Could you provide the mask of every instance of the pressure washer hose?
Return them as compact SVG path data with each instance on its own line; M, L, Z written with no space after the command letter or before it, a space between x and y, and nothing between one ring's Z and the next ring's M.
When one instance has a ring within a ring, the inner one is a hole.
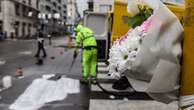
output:
M96 84L102 91L110 95L112 95L122 97L132 96L135 92L136 94L136 91L135 90L129 94L125 94L117 92L116 94L116 92L112 92L107 90L102 87L98 81L97 80Z

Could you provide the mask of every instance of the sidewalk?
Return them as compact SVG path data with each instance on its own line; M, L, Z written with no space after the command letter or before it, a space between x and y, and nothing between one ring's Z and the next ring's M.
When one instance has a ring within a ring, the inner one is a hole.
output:
M114 81L114 79L107 75L108 71L107 65L103 63L99 63L98 66L98 71L99 71L98 75L99 83L101 83L101 86L105 89L114 93L118 93L129 94L127 95L131 94L131 96L121 97L115 96L108 94L104 93L100 88L94 85L92 85L91 90L90 99L90 103L89 110L178 110L178 102L176 101L169 104L165 104L155 101L151 98L145 93L141 93L133 94L134 93L130 90L120 91L112 89L112 85Z

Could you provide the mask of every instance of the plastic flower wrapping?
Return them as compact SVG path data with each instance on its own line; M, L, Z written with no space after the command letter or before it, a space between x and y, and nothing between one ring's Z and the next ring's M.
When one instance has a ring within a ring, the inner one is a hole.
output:
M150 26L152 22L153 16L151 16L140 26L135 27L137 28L131 29L123 36L119 39L116 40L113 45L111 49L110 48L109 58L111 58L107 61L109 61L109 74L113 77L119 78L126 69L130 70L133 65L133 63L140 48L139 48L144 37L146 37L146 32L148 31L149 27Z
M176 100L180 85L180 75L181 67L180 63L182 54L182 49L181 44L183 37L183 27L178 19L174 13L169 10L167 6L163 4L160 0L128 0L129 4L128 10L131 12L134 12L133 16L129 18L129 24L132 28L123 36L114 42L114 43L110 50L109 65L109 74L113 77L118 78L122 76L125 76L136 91L145 92L154 99L165 103L169 103L172 101ZM132 4L132 6L137 6L134 10L129 3L135 3L131 1L137 1L149 6L140 6Z

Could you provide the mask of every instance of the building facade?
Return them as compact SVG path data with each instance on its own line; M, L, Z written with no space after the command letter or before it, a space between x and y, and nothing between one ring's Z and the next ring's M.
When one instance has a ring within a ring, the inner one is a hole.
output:
M88 10L91 11L103 13L105 13L109 11L112 11L113 9L114 0L88 0Z
M67 0L40 0L39 5L39 9L41 14L39 18L41 22L44 26L44 29L46 33L51 32L55 34L63 34L65 27L65 26L67 19Z
M39 11L38 10L38 0L0 0L0 32L5 32L7 37L15 37L19 38L24 37L22 38L27 38L31 37L35 35L37 29L38 21L37 16Z
M68 31L72 32L74 27L74 25L75 25L79 22L80 16L80 14L79 14L76 0L67 0L67 22L66 23L67 27L67 31Z
M105 13L112 10L113 8L114 0L93 0L94 4L94 12L98 12Z
M88 2L87 4L88 0L77 0L77 8L81 18L83 18L84 14L84 11L88 10Z

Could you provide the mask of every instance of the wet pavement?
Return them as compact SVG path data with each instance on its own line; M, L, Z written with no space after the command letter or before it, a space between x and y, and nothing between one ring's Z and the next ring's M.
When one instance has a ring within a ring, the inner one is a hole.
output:
M41 77L46 74L64 73L65 76L71 78L75 79L79 79L82 77L81 56L81 51L79 54L71 71L68 73L73 57L73 49L68 50L64 49L65 45L67 42L65 38L61 37L53 40L53 45L48 45L48 41L47 39L45 47L48 55L48 57L44 59L44 64L40 66L36 65L37 60L34 56L36 52L36 40L25 40L11 41L11 40L0 42L0 79L4 76L9 75L14 76L17 69L20 67L22 68L24 74L24 78L20 79L13 77L13 86L5 91L0 92L0 96L3 98L0 101L0 110L8 110L9 106L19 97L32 82L33 80ZM107 66L104 62L102 66L98 65L98 81L102 87L112 93L117 94L126 94L126 96L119 97L108 94L100 89L98 86L94 85L87 86L81 84L80 89L80 93L76 94L70 94L62 101L58 101L46 104L38 110L108 110L106 109L113 110L127 110L131 109L140 110L139 108L143 108L146 110L157 110L154 108L162 108L159 110L175 110L177 107L177 102L173 102L172 104L165 104L155 101L151 98L145 93L135 93L128 91L117 91L112 89L112 85L116 80L111 78L107 75L108 69L107 71ZM1 79L0 84L1 86Z
M2 100L0 100L0 110L9 110L9 105L13 103L25 90L32 82L34 79L42 77L42 75L47 74L63 73L68 77L74 78L77 79L81 78L82 74L81 63L81 54L79 54L75 62L77 62L73 65L73 69L69 72L68 71L70 67L70 65L73 59L73 49L66 51L65 50L65 49L60 47L56 47L56 45L64 45L66 42L64 37L63 37L53 40L53 45L48 45L48 41L46 39L46 43L45 46L48 56L47 58L43 59L44 63L43 65L39 66L35 64L37 60L34 56L36 52L36 41L34 40L23 40L13 41L11 40L0 42L0 74L1 78L6 75L9 75L14 76L17 69L20 67L22 68L24 74L24 78L20 79L13 77L13 86L10 88L4 91L0 92L1 97L2 95ZM89 94L90 90L88 86L82 85L80 87L80 93L78 94L72 94L68 95L66 99L62 101L59 101L47 104L39 110L88 110L89 104Z

